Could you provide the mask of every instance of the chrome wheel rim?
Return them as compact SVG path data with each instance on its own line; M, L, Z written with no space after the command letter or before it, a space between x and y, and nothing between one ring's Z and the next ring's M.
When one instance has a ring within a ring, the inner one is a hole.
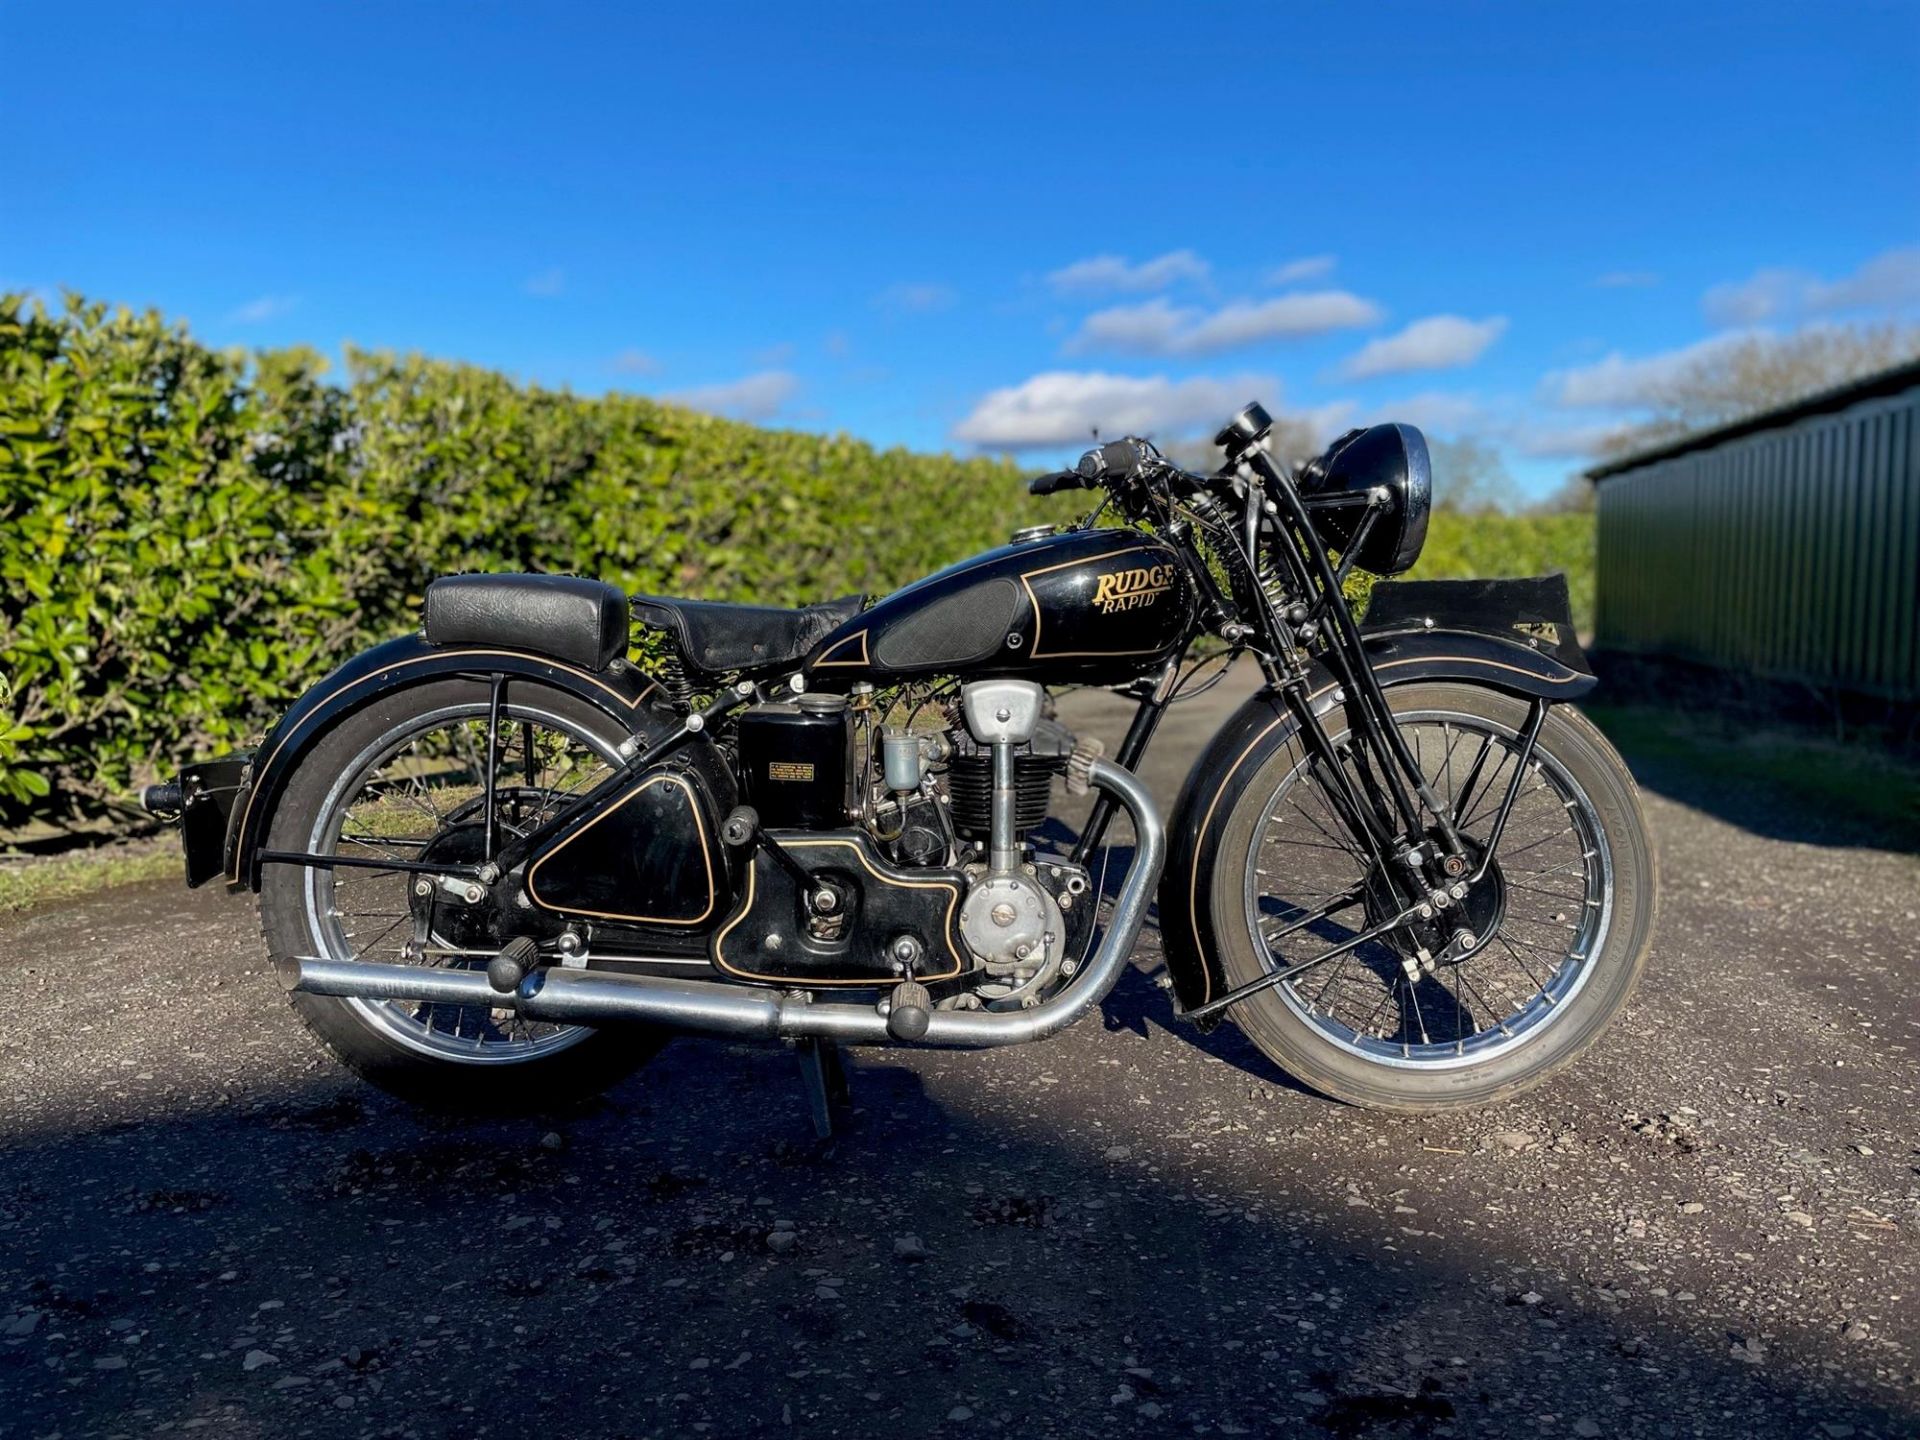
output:
M447 706L403 722L377 737L343 768L319 809L307 844L311 853L411 859L444 834L477 792L472 773L473 735L485 736L488 705L478 702ZM492 951L473 948L432 929L423 953L408 953L407 942L417 940L411 875L400 871L309 867L302 887L309 932L317 953L332 959L428 964L448 968L483 969ZM414 1054L469 1065L520 1064L567 1050L593 1033L589 1027L529 1021L509 1010L358 998L343 1000L375 1032ZM616 748L578 724L533 706L501 705L501 732L522 737L526 771L546 800L539 808L530 796L518 817L502 816L503 829L526 829L558 812L620 762ZM512 739L488 760L510 760ZM450 737L445 745L434 745L437 734Z
M1494 860L1503 890L1498 923L1463 959L1408 982L1401 950L1381 939L1273 987L1292 1014L1341 1051L1383 1066L1435 1072L1487 1064L1533 1042L1555 1025L1590 979L1612 918L1612 855L1591 799L1557 757L1543 747L1536 750ZM1369 925L1365 900L1274 941L1269 938L1365 882L1366 868L1325 800L1322 779L1302 750L1263 808L1244 861L1246 920L1255 950L1273 969L1298 965L1362 932ZM1450 806L1459 801L1462 834L1484 842L1513 773L1521 741L1516 731L1481 716L1425 709L1395 716L1436 796Z

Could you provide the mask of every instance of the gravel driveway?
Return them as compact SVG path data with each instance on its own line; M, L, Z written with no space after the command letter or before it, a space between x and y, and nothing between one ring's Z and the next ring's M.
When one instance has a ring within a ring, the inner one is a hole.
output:
M264 965L252 904L165 884L128 889L0 927L0 975L15 998L0 1043L0 1437L207 1433L258 1436L964 1435L1884 1435L1920 1433L1920 1156L1914 942L1920 859L1859 844L1841 816L1799 815L1648 775L1665 892L1650 978L1602 1051L1525 1100L1465 1118L1388 1118L1340 1107L1293 1087L1228 1026L1203 1040L1171 1021L1151 935L1104 1013L1047 1045L986 1054L854 1052L853 1111L831 1143L811 1138L788 1051L685 1042L584 1114L468 1124L413 1114L347 1077L299 1030ZM1176 710L1148 775L1169 807L1181 767L1236 694ZM1082 696L1070 717L1112 733L1120 710Z

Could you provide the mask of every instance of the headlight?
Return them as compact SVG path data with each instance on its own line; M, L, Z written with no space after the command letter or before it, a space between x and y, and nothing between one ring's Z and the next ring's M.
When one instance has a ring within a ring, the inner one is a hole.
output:
M1372 510L1363 497L1378 488L1388 495L1388 508L1373 519L1352 561L1357 568L1383 575L1401 574L1416 562L1424 545L1431 506L1431 474L1429 452L1423 434L1414 426L1392 423L1355 431L1338 441L1300 476L1300 489L1317 532L1329 547L1344 554Z

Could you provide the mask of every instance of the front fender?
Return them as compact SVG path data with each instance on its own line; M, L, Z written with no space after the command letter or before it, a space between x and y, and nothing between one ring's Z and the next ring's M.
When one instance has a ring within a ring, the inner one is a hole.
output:
M273 729L256 752L241 790L234 798L224 846L224 878L230 889L260 889L260 867L256 859L287 781L306 752L343 716L394 690L444 676L504 674L535 679L569 693L603 711L645 742L673 726L645 703L659 688L625 662L597 674L561 661L524 652L485 648L435 646L416 633L384 642L351 659L309 689Z
M1205 1004L1225 987L1214 939L1213 920L1203 887L1210 881L1226 820L1265 761L1292 741L1299 727L1293 712L1278 691L1268 686L1251 697L1225 721L1191 769L1169 824L1169 853L1158 902L1160 929L1170 978L1183 1009ZM1594 688L1595 676L1556 655L1517 640L1482 632L1431 627L1362 634L1366 658L1383 688L1434 680L1459 681L1553 702L1578 699ZM1341 704L1338 683L1317 664L1308 682L1308 702L1317 717Z

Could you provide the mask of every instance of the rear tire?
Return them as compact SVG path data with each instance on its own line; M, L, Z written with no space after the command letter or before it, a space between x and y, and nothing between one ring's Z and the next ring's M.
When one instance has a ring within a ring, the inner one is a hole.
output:
M296 993L288 998L303 1024L347 1067L385 1091L424 1108L474 1113L514 1113L566 1106L599 1094L649 1061L665 1043L665 1033L635 1026L600 1032L579 1027L571 1038L527 1056L464 1060L399 1042L385 1017L352 1000ZM342 786L356 783L348 771L362 766L388 739L443 713L486 713L489 686L475 679L435 680L385 696L342 720L307 753L289 780L270 825L267 846L288 851L310 851ZM316 911L328 892L328 872L278 863L264 868L260 898L263 935L273 961L331 952L328 930ZM610 756L626 736L609 718L565 693L527 681L515 681L510 690L512 713L543 715Z
M1360 1029L1347 1036L1306 1003L1337 960L1306 976L1284 997L1279 986L1243 1001L1228 1012L1265 1056L1316 1090L1358 1106L1418 1113L1490 1106L1533 1087L1577 1060L1622 1010L1645 967L1655 918L1656 862L1632 776L1610 743L1582 714L1564 705L1549 710L1535 752L1575 797L1566 813L1586 816L1574 850L1606 855L1605 909L1592 932L1597 945L1582 961L1587 973L1569 972L1563 1000L1534 1006L1535 1022L1511 1041L1492 1034L1480 1060L1469 1050L1449 1056L1441 1045L1406 1045L1402 1054ZM1256 938L1251 868L1259 864L1260 833L1290 778L1298 784L1304 755L1298 740L1272 755L1244 789L1222 833L1209 901L1227 984L1237 987L1270 972L1267 940ZM1396 717L1448 716L1516 737L1527 719L1526 701L1477 686L1435 683L1395 687L1385 692ZM1349 727L1344 709L1336 709L1322 721L1337 743ZM1362 923L1349 912L1340 929L1326 932L1328 943L1358 931ZM1486 940L1459 965L1461 970L1494 953L1493 941ZM1519 844L1511 826L1495 858L1505 864ZM1375 955L1375 974L1391 978L1397 956ZM1258 885L1284 888L1287 877L1268 874ZM1569 912L1550 916L1555 921L1585 916L1568 900ZM1421 983L1446 985L1443 968ZM1466 1012L1481 1009L1470 993ZM1431 1051L1431 1064L1413 1057ZM1534 956L1543 969L1555 962Z

